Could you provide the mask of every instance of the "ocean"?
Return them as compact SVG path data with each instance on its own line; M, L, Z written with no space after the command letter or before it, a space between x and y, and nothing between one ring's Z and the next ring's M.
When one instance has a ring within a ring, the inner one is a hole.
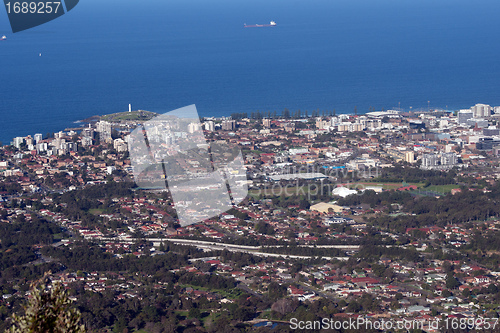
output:
M130 102L134 109L164 112L195 103L201 116L227 116L234 112L276 111L279 115L286 107L291 111L334 110L339 113L365 112L399 107L403 110L437 108L452 110L469 107L477 103L500 105L500 42L500 27L497 23L500 2L491 0L476 2L460 0L377 0L273 0L213 0L132 1L128 0L84 0L64 16L35 28L12 35L5 10L0 7L0 35L7 35L7 41L0 41L0 141L6 144L14 137L52 132L79 125L74 123L89 116L126 111ZM244 28L244 24L266 24L276 20L277 27Z

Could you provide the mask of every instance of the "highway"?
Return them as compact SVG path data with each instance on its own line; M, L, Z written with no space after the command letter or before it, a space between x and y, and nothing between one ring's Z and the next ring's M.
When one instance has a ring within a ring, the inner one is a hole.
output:
M264 257L273 257L280 258L278 257L293 259L309 259L318 257L316 256L312 256L290 255L262 252L262 246L250 246L211 242L207 241L183 239L165 238L143 238L139 239L135 238L115 238L97 237L96 240L104 242L127 243L131 244L140 241L147 241L152 242L154 246L159 246L160 243L165 241L180 245L194 246L205 251L220 250L227 250L233 252L249 253L253 255ZM359 249L359 245L322 245L318 246L312 245L303 245L303 247L320 248L334 248L354 251ZM331 260L333 259L346 261L350 257L333 257L321 256L322 259Z

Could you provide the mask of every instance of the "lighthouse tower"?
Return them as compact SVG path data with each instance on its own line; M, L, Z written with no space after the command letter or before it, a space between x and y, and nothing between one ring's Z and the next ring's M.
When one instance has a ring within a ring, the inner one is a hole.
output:
M129 112L131 112L132 111L131 104L129 104Z

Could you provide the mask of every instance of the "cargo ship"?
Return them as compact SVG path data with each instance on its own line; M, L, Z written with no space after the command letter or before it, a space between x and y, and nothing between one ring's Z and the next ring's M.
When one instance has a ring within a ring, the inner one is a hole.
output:
M272 21L268 24L263 24L247 25L245 22L244 27L248 28L263 27L271 27L276 26L276 25L275 21Z

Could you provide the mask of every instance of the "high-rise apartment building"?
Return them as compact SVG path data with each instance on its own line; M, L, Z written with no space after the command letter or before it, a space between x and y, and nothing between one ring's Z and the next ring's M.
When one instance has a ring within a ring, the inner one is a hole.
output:
M100 121L96 123L96 130L99 134L99 140L102 142L109 142L112 140L111 133L111 123L110 123L106 121Z
M472 113L473 111L474 118L481 118L488 117L491 115L492 107L489 105L481 104L477 104L471 108Z
M215 130L215 125L214 121L210 121L212 120L205 122L204 127L205 125L205 130L207 131L214 132Z
M412 163L416 162L415 161L415 155L413 151L409 151L405 153L405 162Z
M43 135L39 133L35 134L34 137L35 143L36 143L40 142L43 138Z
M224 120L222 123L222 130L234 130L236 127L236 121L234 120Z
M451 152L449 153L442 153L441 156L441 165L452 166L457 164L458 162L458 158L456 154L457 153Z
M474 113L470 110L468 109L464 109L466 110L460 110L458 113L458 123L461 124L466 124L468 120L474 117Z
M427 168L431 168L437 166L438 164L439 159L437 155L435 154L424 154L422 157L422 167Z

